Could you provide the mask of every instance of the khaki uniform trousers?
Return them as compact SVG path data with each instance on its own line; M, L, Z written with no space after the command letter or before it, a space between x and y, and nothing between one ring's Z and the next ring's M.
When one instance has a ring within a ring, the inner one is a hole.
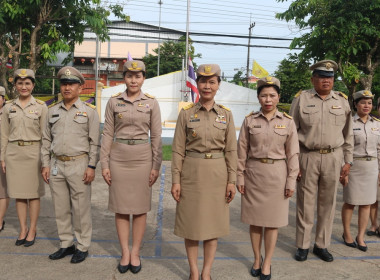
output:
M57 160L53 157L51 161L50 184L51 193L54 205L58 232L61 248L66 248L74 244L73 230L78 243L76 248L83 252L88 251L91 242L92 230L91 205L91 185L87 185L83 183L83 177L88 165L88 157L84 157L65 162ZM53 176L53 169L55 165L58 170L58 174Z
M301 149L300 158L300 168L302 176L300 181L297 185L297 212L296 235L296 242L297 248L306 249L310 248L311 234L314 223L314 214L315 200L317 197L317 217L315 243L319 248L326 248L330 245L336 202L336 196L343 159L343 153L340 147L333 152L326 154L321 154L317 151L303 152Z

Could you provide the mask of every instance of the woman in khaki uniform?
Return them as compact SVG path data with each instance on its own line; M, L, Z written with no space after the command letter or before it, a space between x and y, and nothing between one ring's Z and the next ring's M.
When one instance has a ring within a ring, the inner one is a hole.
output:
M299 148L298 138L295 123L289 115L279 112L276 107L280 98L280 81L273 77L264 77L257 82L257 94L261 107L260 111L250 113L245 119L241 128L238 143L238 159L237 186L241 195L241 221L250 225L250 234L255 260L251 269L251 275L263 279L271 279L271 261L274 251L278 234L278 228L288 225L288 217L289 199L294 193L299 166L298 160ZM264 236L265 257L263 261L261 254L261 245Z
M349 174L342 183L348 186L344 187L343 197L344 203L342 207L343 237L345 245L364 251L368 249L364 240L365 231L367 226L370 213L370 205L376 202L376 197L378 184L380 164L380 120L371 116L370 115L373 105L373 100L374 96L370 91L362 90L353 94L354 106L357 112L353 119L354 147L354 161ZM351 235L350 226L353 212L355 205L359 205L358 232L355 241Z
M214 102L214 97L219 88L221 70L217 64L200 65L197 71L197 85L200 95L199 103L188 105L181 110L178 118L172 148L172 194L177 203L174 234L185 239L185 244L190 270L190 279L196 280L200 278L197 264L199 240L203 240L204 252L204 262L201 276L203 280L211 280L211 269L217 246L217 238L229 234L229 204L235 196L236 166L237 161L236 146L236 132L231 111L227 108Z
M0 233L4 228L5 222L4 220L5 214L9 204L9 198L7 192L7 188L5 174L4 174L1 169L0 174ZM3 106L5 102L5 88L1 86L0 87L0 125L1 127L1 122L3 110Z
M36 99L32 96L32 92L35 85L35 76L33 71L29 69L17 69L14 74L14 83L19 97L6 103L3 110L3 116L1 122L1 162L3 171L6 175L9 196L16 199L16 208L20 225L20 232L15 244L17 246L23 245L26 247L33 246L37 232L37 224L40 208L40 197L44 195L44 186L41 174L41 158L40 154L42 130L45 127L48 109L44 102ZM30 225L28 229L27 222L27 214L29 208ZM19 175L22 170L22 176Z
M162 130L160 109L157 100L148 94L142 93L141 88L145 79L145 64L140 61L128 61L123 65L124 77L127 87L125 92L116 94L108 101L105 113L105 119L101 149L100 159L103 177L109 186L109 210L115 213L116 226L122 251L122 256L118 267L119 273L125 273L130 269L132 273L138 273L141 269L141 263L139 255L141 243L145 232L147 213L151 208L152 186L157 179L162 160L161 134ZM132 215L132 250L130 251L128 246L130 225L130 215Z

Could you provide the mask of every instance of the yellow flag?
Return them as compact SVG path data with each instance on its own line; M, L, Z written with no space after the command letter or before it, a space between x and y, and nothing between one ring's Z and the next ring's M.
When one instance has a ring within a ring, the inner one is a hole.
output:
M258 78L262 78L267 76L270 74L267 71L254 60L253 63L252 71L252 75L253 75Z

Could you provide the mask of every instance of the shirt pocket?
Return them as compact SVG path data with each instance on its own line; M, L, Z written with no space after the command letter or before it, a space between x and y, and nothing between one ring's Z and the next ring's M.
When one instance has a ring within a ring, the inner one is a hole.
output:
M362 138L365 141L366 136L364 132L360 129L361 130L355 130L354 128L353 132L354 138L354 146L357 146L361 144L362 142Z
M303 117L304 118L302 118L305 123L305 124L310 125L320 122L321 115L320 113L320 109L316 107L306 107L302 109Z
M137 110L137 113L136 118L144 122L150 123L150 108L142 107L137 107L136 112Z
M24 115L26 116L25 120L25 125L31 127L35 127L33 128L39 129L40 125L39 120L39 116L37 114L33 113L28 113Z
M282 129L278 128L274 128L274 140L276 145L284 146L287 138L288 132L286 128Z
M125 120L128 118L128 110L127 108L123 106L124 107L117 107L114 112L114 118L115 122L117 122Z
M83 134L83 132L88 132L88 117L84 116L76 116L74 119L74 123L72 131L75 134Z
M222 140L224 141L226 133L227 125L226 123L222 123L214 122L213 126L213 130L216 132L212 134L213 138L217 138Z
M192 140L200 137L201 127L201 123L199 122L188 122L186 126L186 135L188 140Z
M368 139L369 145L371 145L371 149L373 146L373 150L377 150L377 146L380 140L380 130L371 130L371 134L370 132Z
M346 117L345 112L342 108L336 109L330 108L329 111L331 115L331 120L332 124L339 126L344 126L344 125L346 122Z

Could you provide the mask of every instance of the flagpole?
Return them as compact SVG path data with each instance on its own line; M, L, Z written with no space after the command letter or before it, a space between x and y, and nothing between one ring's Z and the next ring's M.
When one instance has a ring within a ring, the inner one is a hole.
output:
M188 68L188 53L189 35L189 29L190 11L190 0L187 0L187 12L186 29L186 39L185 56L185 71L187 74Z

